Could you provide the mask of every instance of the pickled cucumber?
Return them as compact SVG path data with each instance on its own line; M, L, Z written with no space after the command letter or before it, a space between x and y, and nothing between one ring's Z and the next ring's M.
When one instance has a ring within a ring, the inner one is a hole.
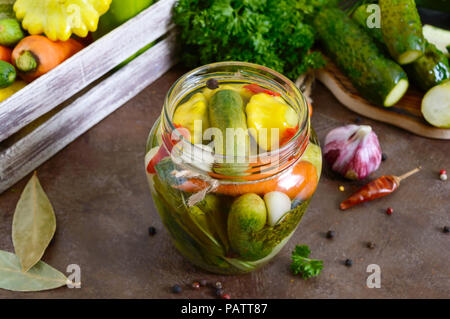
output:
M234 201L231 207L228 218L228 235L231 247L244 260L257 260L263 258L265 255L263 251L261 243L250 240L250 235L254 232L261 230L266 224L267 220L267 209L264 201L259 195L252 193L248 193L241 196Z
M239 93L233 90L219 90L213 95L209 104L209 115L211 127L220 131L214 134L215 150L216 154L222 155L226 156L224 163L214 166L213 170L217 173L228 176L243 176L249 165L243 162L236 164L234 156L242 157L248 155L249 145L249 140L246 117L244 110L243 101Z

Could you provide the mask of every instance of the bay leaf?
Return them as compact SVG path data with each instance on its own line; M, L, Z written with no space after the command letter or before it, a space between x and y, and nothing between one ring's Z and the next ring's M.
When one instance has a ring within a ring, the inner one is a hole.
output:
M0 288L13 291L27 292L48 290L64 286L71 282L65 277L65 275L42 261L40 261L32 268L28 272L23 272L19 258L14 254L0 250Z
M12 231L12 236L15 252L20 261L23 271L26 272L39 262L54 235L56 228L56 220L53 208L37 177L35 172L26 186L17 204L13 220Z

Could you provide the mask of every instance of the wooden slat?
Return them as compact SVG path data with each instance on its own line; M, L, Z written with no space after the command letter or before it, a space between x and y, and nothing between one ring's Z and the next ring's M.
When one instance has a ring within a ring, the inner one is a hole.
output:
M136 59L95 86L22 139L0 154L0 194L47 160L93 126L133 97L158 78L177 62L176 45L176 35L173 31L167 38Z
M171 21L171 10L176 0L160 0L139 15L90 45L45 75L41 77L0 104L0 142L31 122L60 104L108 72L147 44L159 38L173 28Z

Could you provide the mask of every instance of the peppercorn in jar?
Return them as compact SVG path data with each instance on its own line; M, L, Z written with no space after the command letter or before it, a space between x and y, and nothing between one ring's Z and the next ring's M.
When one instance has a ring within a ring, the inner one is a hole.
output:
M272 259L288 241L299 224L317 187L322 168L322 154L317 139L310 126L310 115L307 102L301 93L290 80L270 69L258 65L240 62L223 62L204 66L194 70L181 77L168 92L161 115L152 128L148 139L145 160L146 173L156 207L178 250L193 263L204 269L215 273L226 274L246 273L260 267Z

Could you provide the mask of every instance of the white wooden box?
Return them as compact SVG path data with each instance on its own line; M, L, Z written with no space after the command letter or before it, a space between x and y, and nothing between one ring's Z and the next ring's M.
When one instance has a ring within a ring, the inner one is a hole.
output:
M136 95L172 67L177 61L175 28L171 21L171 11L176 0L159 0L145 11L90 45L45 75L36 80L0 104L0 193L3 192L89 129ZM121 69L111 72L115 67L146 45L156 40L160 40L154 46Z

